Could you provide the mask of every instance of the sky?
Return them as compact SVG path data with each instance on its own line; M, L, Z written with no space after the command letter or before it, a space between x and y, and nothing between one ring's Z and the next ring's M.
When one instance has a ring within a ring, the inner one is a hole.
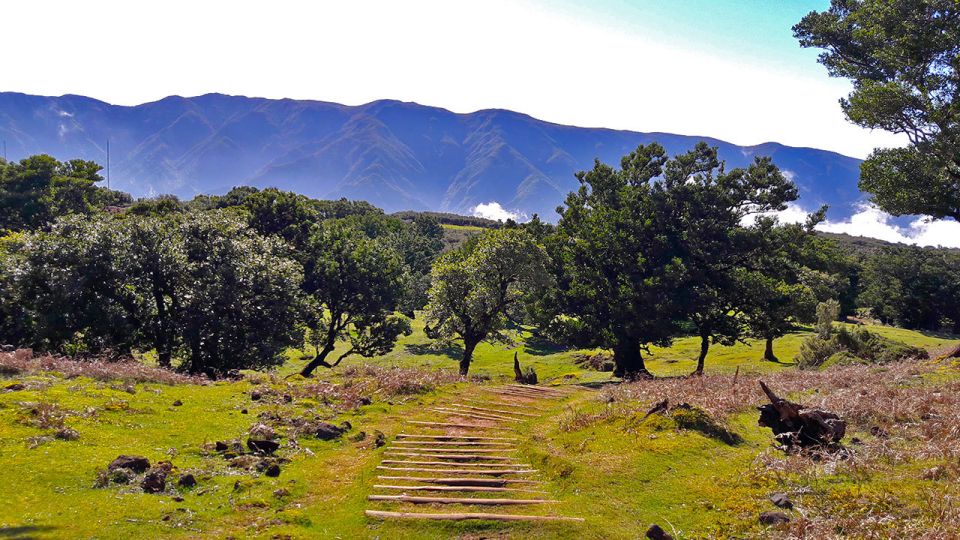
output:
M799 48L790 28L808 11L826 9L829 0L482 0L330 1L166 0L118 1L33 0L4 3L0 49L4 68L0 74L0 90L47 95L80 94L117 104L134 105L173 95L193 96L211 92L275 98L314 99L356 105L386 98L444 107L459 113L501 107L562 124L710 136L745 146L770 141L830 150L862 159L875 147L901 146L903 139L884 132L866 130L847 123L837 102L851 90L847 80L830 78L816 60L818 51ZM920 221L901 227L877 209L866 206L848 222L823 224L831 230L911 242L960 246L960 223ZM494 218L519 217L492 201L474 210ZM793 207L783 217L790 220L807 209Z
M816 61L816 51L800 49L790 29L806 12L828 6L824 0L712 0L630 1L620 0L344 1L147 0L138 2L94 0L31 0L27 2L5 2L0 47L4 54L0 90L52 95L79 94L129 106L173 95L196 95L211 92L278 98L316 99L355 105L387 97L466 112L489 108L506 108L563 124L711 136L746 146L769 141L831 150L862 158L874 147L899 144L898 138L852 126L844 120L837 101L850 90L847 81L831 79Z

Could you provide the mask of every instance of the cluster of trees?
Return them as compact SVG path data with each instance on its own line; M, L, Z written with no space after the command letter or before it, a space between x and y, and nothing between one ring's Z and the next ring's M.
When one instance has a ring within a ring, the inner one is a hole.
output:
M317 355L302 371L306 376L319 366L333 366L351 354L370 356L387 352L399 336L410 331L409 320L400 313L411 314L425 305L431 265L442 249L442 227L428 216L411 222L388 216L365 202L317 200L273 189L237 188L222 196L201 196L185 203L169 196L132 202L128 196L97 187L99 166L88 162L61 163L48 156L34 156L15 163L0 163L0 208L4 208L0 253L0 341L75 354L128 354L134 350L155 351L160 365L217 375L236 368L258 368L281 363L285 349L310 343ZM336 361L327 361L339 342L349 343Z

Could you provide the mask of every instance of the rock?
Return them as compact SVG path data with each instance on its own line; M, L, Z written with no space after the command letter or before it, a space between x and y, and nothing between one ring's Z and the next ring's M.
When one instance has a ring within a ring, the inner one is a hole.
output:
M279 465L275 463L273 463L268 466L264 472L265 475L269 477L277 477L281 474L281 469Z
M166 467L158 466L150 469L146 474L140 485L144 492L149 493L157 493L161 492L165 489L167 474L168 476L169 471Z
M242 455L232 458L229 462L229 467L244 469L252 469L258 465L261 461L261 459L252 455Z
M183 502L184 500L184 498L180 496L174 496L172 499L176 502Z
M362 396L364 397L359 398L358 403L359 405L363 406L372 404L372 400L371 398L367 396Z
M124 455L119 455L114 461L109 464L108 469L112 471L118 469L128 469L136 473L141 473L150 468L150 463L148 459L140 456Z
M240 413L245 415L248 414L248 409L245 408L240 411Z
M324 422L319 422L311 427L311 430L319 440L333 440L341 437L347 429Z
M350 440L354 442L360 442L366 439L367 435L365 431L360 431L354 435L350 437Z
M111 470L108 475L110 482L117 484L128 484L132 481L134 473L131 470L123 468L118 468L120 469Z
M66 440L71 441L79 439L80 435L79 432L71 428L66 427L58 429L54 434L54 437L61 440Z
M193 487L197 485L197 481L194 475L188 473L180 476L177 483L179 487L184 487L188 488Z
M340 424L340 428L345 431L348 431L352 429L352 425L349 421L344 421Z
M216 452L223 453L231 452L236 455L243 452L243 448L238 441L217 441L214 447Z
M251 438L267 441L275 439L275 433L274 429L267 425L262 423L252 425L249 431Z
M254 452L264 454L273 454L280 446L279 442L264 440L251 439L247 439L247 447Z
M278 499L282 499L290 494L289 490L288 490L284 488L279 488L281 489L278 489L273 492L273 496Z
M288 394L284 394L282 397L283 401L286 403L290 403L293 401L293 397L292 396Z
M177 399L172 404L173 406L178 407L183 405L183 403L181 400Z
M673 540L672 536L664 531L659 525L652 524L646 532L645 536L651 540Z
M791 520L787 514L777 511L767 511L761 513L759 516L759 522L764 525L777 525L787 523Z
M386 439L385 434L378 430L375 430L375 435L373 445L374 448L378 448L383 447L387 443Z
M16 347L12 345L8 344L3 344L5 345L0 346L0 352L14 352L16 349Z
M6 386L5 389L7 391L21 391L23 390L27 387L22 383L16 382L18 383L13 383Z
M780 508L789 509L793 509L793 504L792 502L786 493L778 492L779 493L774 493L769 496L770 501L776 506Z
M255 390L251 392L250 397L252 401L257 401L261 400L262 396L262 394L258 391Z

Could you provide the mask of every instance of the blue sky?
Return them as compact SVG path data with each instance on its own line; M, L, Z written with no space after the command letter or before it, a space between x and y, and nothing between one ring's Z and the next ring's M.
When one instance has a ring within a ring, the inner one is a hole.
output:
M508 108L551 121L575 125L711 136L747 146L769 141L827 149L862 158L874 147L901 144L887 133L865 131L846 122L836 102L850 90L847 81L830 79L816 61L816 51L799 49L790 29L809 10L826 8L827 2L686 0L654 1L601 0L588 2L567 0L353 0L349 2L326 0L168 0L164 2L33 0L9 3L4 8L6 24L0 36L0 50L8 51L0 89L50 95L78 93L118 104L137 104L173 94L194 95L212 92L279 98L315 99L353 104L388 98L442 106L461 113L487 108ZM15 22L44 20L40 35L36 25Z

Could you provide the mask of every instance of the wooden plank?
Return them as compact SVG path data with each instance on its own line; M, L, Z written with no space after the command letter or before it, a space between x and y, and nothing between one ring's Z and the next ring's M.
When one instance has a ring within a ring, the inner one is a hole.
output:
M418 421L410 420L406 422L410 424L438 427L460 428L469 429L500 429L496 426L490 426L471 424L452 423L440 422Z
M550 387L538 386L532 385L528 385L508 384L507 387L516 388L527 390L543 392L544 393L551 393L563 396L569 395L569 390L562 390Z
M380 462L383 464L396 464L419 465L431 465L448 466L455 465L459 467L483 467L490 468L494 467L507 468L511 467L522 468L530 468L532 465L519 463L459 463L447 461L422 461L400 460L392 460L386 459Z
M467 399L465 401L469 403L473 403L479 405L488 405L501 406L511 408L516 408L541 412L543 412L543 410L534 406L531 404L520 404L501 401L483 401Z
M500 448L496 449L491 449L481 448L477 449L473 448L434 448L424 447L394 446L390 445L386 450L397 450L425 452L467 453L480 454L488 454L509 452L514 449L504 449Z
M439 454L427 453L409 452L387 451L384 455L411 457L428 457L432 459L464 460L467 461L481 460L500 461L511 461L516 458L511 457L507 457L483 455L465 454Z
M526 413L515 411L511 411L495 409L485 408L459 404L460 403L455 403L453 406L462 408L467 409L490 412L511 415L535 418L541 416L534 414Z
M542 484L543 482L534 480L495 478L473 478L451 477L380 476L377 476L378 479L389 480L396 480L418 482L434 484L461 486L504 486L508 484Z
M374 501L381 501L404 502L416 504L453 504L476 505L518 505L549 504L560 502L555 500L541 499L516 499L494 498L446 497L431 497L400 495L369 495L367 500Z
M412 519L435 520L452 520L456 521L471 520L516 521L557 521L584 522L583 518L559 516L543 516L512 514L474 513L422 513L394 512L367 510L365 512L367 516L382 519Z
M499 476L509 474L528 474L538 472L533 469L501 469L497 470L493 469L443 469L420 467L392 467L380 465L375 469L390 471L417 472L429 472L439 474L473 474Z
M515 441L519 440L518 438L508 437L487 437L479 436L457 435L425 435L400 433L395 437L402 438L416 438L439 439L451 439L474 440L510 441Z
M489 447L500 447L515 448L514 443L500 442L472 441L440 441L428 440L424 441L408 440L395 440L392 444L409 445L415 445L438 446L444 447L451 446L466 446Z
M373 489L382 489L414 491L453 492L505 492L528 493L546 494L546 491L538 490L531 490L519 488L476 486L450 486L428 485L392 485L374 484Z
M517 396L532 399L542 399L548 397L537 392L509 388L503 387L505 388L497 388L491 389L488 391L503 395Z
M455 408L437 407L433 407L432 410L445 413L449 415L473 419L496 421L517 421L517 418L505 417L505 416L466 410L459 410Z

